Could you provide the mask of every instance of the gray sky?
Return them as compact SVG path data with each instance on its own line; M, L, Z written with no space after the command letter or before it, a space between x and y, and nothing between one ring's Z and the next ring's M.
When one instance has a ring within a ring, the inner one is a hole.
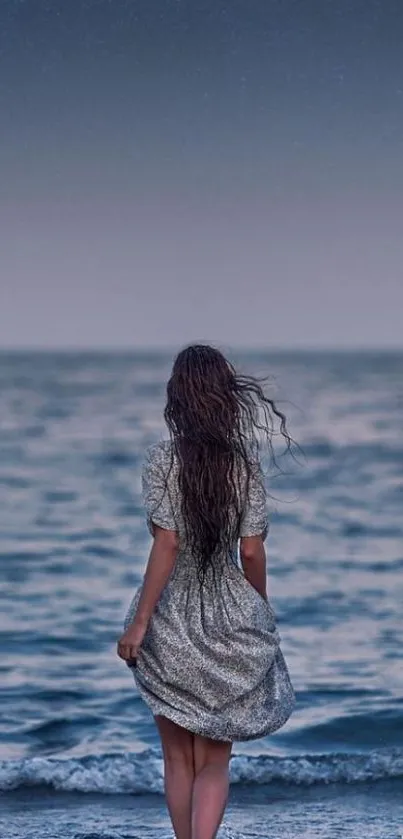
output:
M1 346L170 346L193 340L210 340L234 345L279 347L402 346L403 276L403 60L402 56L403 14L400 2L341 0L337 3L260 0L146 0L24 2L4 0L0 13L0 181Z

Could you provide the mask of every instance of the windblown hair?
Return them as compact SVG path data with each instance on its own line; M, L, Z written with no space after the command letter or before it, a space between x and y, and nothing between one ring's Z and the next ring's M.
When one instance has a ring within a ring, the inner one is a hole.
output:
M248 492L254 457L260 449L259 434L264 433L275 461L271 439L273 434L274 414L280 419L280 430L289 451L293 441L288 432L284 415L264 392L261 385L267 378L241 375L219 350L209 345L195 344L182 349L175 359L167 388L167 399L164 416L179 463L179 483L182 501L182 513L186 530L186 536L197 564L200 583L203 583L209 570L215 573L216 559L221 554L230 555L237 538L243 512L237 480L240 460L244 463L246 474L246 492Z

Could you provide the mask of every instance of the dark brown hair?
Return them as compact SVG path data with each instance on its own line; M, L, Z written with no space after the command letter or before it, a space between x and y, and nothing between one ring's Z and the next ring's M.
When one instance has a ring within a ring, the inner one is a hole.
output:
M262 432L268 442L275 463L275 458L271 440L275 415L280 421L280 431L286 442L287 449L291 450L292 439L287 430L285 416L263 391L262 384L267 378L240 374L218 349L206 344L193 344L182 349L175 359L167 387L167 399L164 416L179 463L179 483L182 501L182 512L188 539L198 567L200 583L204 582L208 569L215 571L217 555L230 554L236 541L242 515L235 483L240 470L236 468L240 458L245 466L248 490L253 461L258 455L260 447L259 436ZM236 515L228 515L231 508Z

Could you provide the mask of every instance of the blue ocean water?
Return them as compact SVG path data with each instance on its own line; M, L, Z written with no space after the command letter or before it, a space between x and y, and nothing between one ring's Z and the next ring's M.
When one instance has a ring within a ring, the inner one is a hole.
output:
M164 806L161 750L151 714L137 695L131 674L114 652L133 589L140 581L150 544L141 507L139 470L144 447L166 435L162 419L166 382L172 363L171 353L4 353L0 354L0 595L1 601L0 838L5 839L118 839L173 836ZM244 371L270 375L269 391L288 418L291 434L304 450L297 463L281 456L281 438L276 437L277 468L269 476L271 527L267 543L269 596L278 617L278 627L297 698L296 710L285 727L268 738L234 746L231 768L231 799L220 837L249 837L399 837L403 831L403 353L279 353L231 354Z

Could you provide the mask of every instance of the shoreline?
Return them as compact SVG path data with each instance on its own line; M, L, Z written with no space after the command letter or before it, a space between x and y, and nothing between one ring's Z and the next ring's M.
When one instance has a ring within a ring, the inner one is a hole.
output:
M342 830L349 839L360 839L364 836L374 839L400 839L403 828L403 778L371 782L318 784L307 786L272 783L265 786L239 785L230 788L230 797L220 837L267 837L292 839L320 837L324 839L335 839ZM147 836L173 837L162 794L154 793L145 795L68 792L36 787L13 790L1 794L0 835L6 839L10 836L33 839L119 839L142 839ZM7 832L12 824L12 833Z

